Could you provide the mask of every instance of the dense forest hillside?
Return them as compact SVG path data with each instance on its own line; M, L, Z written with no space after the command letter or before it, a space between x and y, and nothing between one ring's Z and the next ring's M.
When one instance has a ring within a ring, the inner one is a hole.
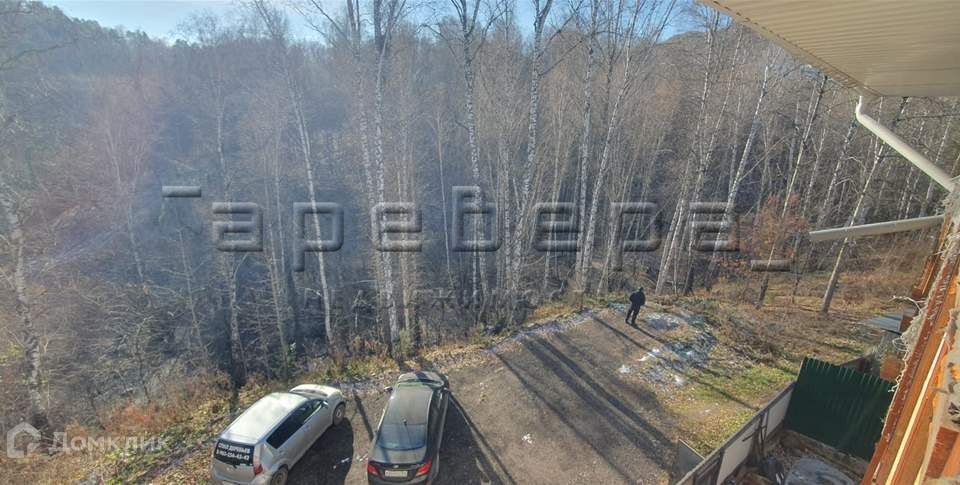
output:
M221 372L234 390L254 374L289 377L311 358L343 359L374 354L409 355L422 348L510 329L548 299L574 302L639 285L659 294L685 294L734 280L744 289L736 297L763 305L769 274L749 270L749 260L789 259L798 284L807 274L832 272L822 307L828 311L832 290L860 257L875 258L872 244L812 244L802 236L808 229L936 214L943 190L853 122L854 94L767 41L698 4L668 0L536 1L529 19L516 16L515 4L467 0L425 5L385 1L338 4L304 2L285 10L256 0L239 6L227 17L199 15L182 24L177 41L163 41L74 19L40 3L0 2L0 377L1 430L27 419L40 428L72 422L95 424L103 410L122 400L155 401L166 384ZM958 106L940 99L889 99L869 109L939 165L956 175L960 140L953 123ZM703 249L718 233L698 229L702 220L735 221L739 252ZM311 41L293 36L288 15L296 14L317 30ZM200 186L201 198L164 197L163 186ZM931 234L902 236L898 247L929 248ZM224 222L255 221L252 229ZM327 239L326 251L306 250ZM648 240L627 250L624 240Z

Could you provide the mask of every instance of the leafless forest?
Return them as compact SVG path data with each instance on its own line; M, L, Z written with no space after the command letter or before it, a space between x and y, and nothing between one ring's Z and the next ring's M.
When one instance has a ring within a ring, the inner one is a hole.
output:
M352 0L279 6L256 1L240 5L228 17L198 16L183 24L177 41L162 41L73 19L39 3L0 3L0 401L4 428L27 418L37 426L91 420L119 399L155 400L165 384L220 372L234 389L254 374L281 376L295 374L309 357L347 358L373 354L409 355L421 348L509 330L534 306L555 298L579 302L641 284L651 293L689 293L726 280L743 280L750 300L762 305L769 273L749 271L749 259L791 258L794 274L831 273L831 289L864 246L810 242L802 236L809 229L936 214L943 190L853 122L855 95L762 38L697 4L671 0L457 0L415 4L408 0ZM902 99L869 108L946 171L958 172L957 105L934 99ZM262 226L262 251L218 251L216 222L232 220L217 202L255 203ZM700 242L719 235L695 235L691 220L736 220L740 252L703 252ZM294 207L335 202L343 209L343 244L337 251L301 252L298 243L329 238L334 217ZM412 222L419 213L421 231L386 236L408 251L380 251L384 223ZM202 198L163 198L163 185L201 185ZM655 251L623 252L622 241L649 238L653 233L661 239ZM467 238L500 241L495 251L462 251L454 243ZM646 212L613 217L620 202L647 202ZM543 238L567 243L564 251L539 251ZM455 221L459 202L482 213ZM720 203L714 214L697 214L697 202ZM309 36L295 34L292 21L312 27ZM542 203L560 203L558 213L544 212ZM908 236L901 245L930 244ZM833 291L824 287L826 312ZM385 204L397 212L372 213Z

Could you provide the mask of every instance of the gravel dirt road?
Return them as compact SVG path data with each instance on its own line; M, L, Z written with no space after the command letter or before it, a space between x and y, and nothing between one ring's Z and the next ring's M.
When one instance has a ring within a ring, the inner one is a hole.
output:
M676 427L654 393L617 369L657 344L648 334L625 324L621 313L608 310L598 314L588 314L558 330L532 332L488 351L479 361L452 369L439 368L449 376L454 399L448 411L447 422L441 450L439 484L465 484L666 483L673 456ZM324 434L291 471L290 484L366 484L365 463L368 447L387 397L381 391L348 392L348 422Z

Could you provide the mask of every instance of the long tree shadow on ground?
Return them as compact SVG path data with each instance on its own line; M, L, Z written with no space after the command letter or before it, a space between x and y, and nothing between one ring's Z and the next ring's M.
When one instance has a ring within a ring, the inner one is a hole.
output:
M295 466L290 471L288 483L300 485L339 485L344 483L354 460L354 435L351 422L346 417L339 425L330 427L314 443Z
M608 388L586 373L583 368L546 340L529 340L522 345L542 363L541 368L549 370L561 383L569 388L573 395L579 397L583 404L577 409L588 409L604 420L609 431L619 433L638 445L638 452L646 455L653 461L662 466L669 466L667 458L672 440L656 427L650 418L642 416L630 405L624 402L613 387ZM653 393L648 393L643 405L658 408L657 401Z
M366 411L366 408L360 395L355 391L353 391L353 399L357 414L360 418L364 427L368 441L373 440L373 431L369 417Z
M515 485L515 481L494 451L455 397L451 396L451 401L448 409L440 455L440 469L437 482L461 485L494 483Z
M695 373L689 370L683 370L672 367L672 371L688 380L693 381L707 388L728 400L736 403L747 409L754 410L758 409L758 407L737 397L726 391L697 377ZM652 350L648 346L612 326L607 322L595 316L592 318L603 327L624 340L629 342L638 348L646 350ZM637 328L638 331L665 346L669 348L669 343L662 338L657 336L642 328ZM723 375L706 367L702 366L697 368L702 372L716 376L721 376Z

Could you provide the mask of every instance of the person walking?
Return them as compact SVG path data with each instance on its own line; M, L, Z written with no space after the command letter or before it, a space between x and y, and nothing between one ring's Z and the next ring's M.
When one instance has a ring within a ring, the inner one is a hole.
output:
M629 299L631 305L626 315L626 324L636 327L636 319L642 306L645 304L645 296L642 286L636 290L636 291L629 295Z

